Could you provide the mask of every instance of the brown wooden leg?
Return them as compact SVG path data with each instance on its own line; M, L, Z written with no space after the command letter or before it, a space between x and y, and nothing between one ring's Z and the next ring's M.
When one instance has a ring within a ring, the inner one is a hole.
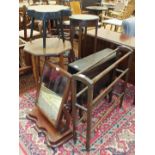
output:
M88 109L87 114L87 124L86 139L86 150L89 151L90 150L90 146L91 132L91 122L92 108L93 94L93 87L89 87L88 90L88 100L87 105L88 103L87 107L87 111Z
M76 116L77 118L76 114L77 116L76 106L75 105L77 101L76 95L77 91L76 93L77 89L76 91L77 87L77 85L76 81L72 80L72 116L73 130L73 140L75 144L76 142L76 138L77 140L76 133Z
M81 51L82 37L82 27L80 25L79 30L79 38L78 42L79 40L78 47L78 58L81 58Z
M60 54L59 59L59 66L64 69L65 68L64 65L64 58L63 54Z
M113 25L110 25L110 29L112 32L113 28Z
M95 28L95 32L94 45L94 52L96 52L97 48L97 35L98 27L98 23L97 23Z
M39 77L38 66L37 61L37 57L33 55L31 56L32 62L32 67L34 79L36 84L37 89L37 93L39 90L39 83L38 85Z
M120 99L120 109L122 107L123 103L123 101L126 89L127 85L128 77L128 73L126 73L125 78L125 80L123 86L123 91L122 89L123 93L123 94Z
M115 30L114 31L118 32L119 26L116 26L115 24Z

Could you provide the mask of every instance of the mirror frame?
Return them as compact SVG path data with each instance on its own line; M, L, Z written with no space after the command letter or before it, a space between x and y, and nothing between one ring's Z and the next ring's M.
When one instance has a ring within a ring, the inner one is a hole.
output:
M59 128L60 122L62 117L61 117L62 115L64 104L67 102L70 88L71 84L71 79L72 75L65 70L61 68L60 67L50 63L47 61L45 61L43 68L41 79L39 91L39 94L38 95L36 104L37 106L43 114L48 120L51 124L57 128ZM67 83L64 90L62 97L62 99L59 110L57 116L56 120L54 121L48 116L44 110L39 107L38 102L40 101L38 101L40 93L42 83L43 79L43 74L45 66L48 66L51 70L53 69L58 71L59 73L60 71L60 74L68 79Z

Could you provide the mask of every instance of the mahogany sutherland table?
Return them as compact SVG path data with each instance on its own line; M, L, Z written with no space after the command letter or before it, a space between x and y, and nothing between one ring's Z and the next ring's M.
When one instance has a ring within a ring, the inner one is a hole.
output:
M98 51L102 50L106 48L109 48L114 49L121 45L124 45L131 48L135 51L135 39L134 37L128 38L123 40L121 37L121 33L111 31L103 28L99 28L98 30L97 37L97 47L96 51ZM83 51L82 52L82 57L85 57L95 52L93 47L93 43L95 35L94 34L95 30L89 30L87 34L87 38L86 43L85 45L81 44L83 45L81 46L85 46L85 50ZM135 52L133 52L132 60L130 69L129 82L133 84L135 84ZM122 65L123 67L123 63L122 61Z

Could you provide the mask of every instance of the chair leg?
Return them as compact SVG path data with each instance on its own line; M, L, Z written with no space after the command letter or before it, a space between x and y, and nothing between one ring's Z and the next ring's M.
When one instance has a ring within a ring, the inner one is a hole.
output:
M113 30L113 25L110 25L110 30Z
M103 23L103 26L105 30L106 28L106 24Z
M119 26L115 26L115 31L118 32Z
M63 54L60 54L59 59L59 66L62 68L64 68L64 58Z

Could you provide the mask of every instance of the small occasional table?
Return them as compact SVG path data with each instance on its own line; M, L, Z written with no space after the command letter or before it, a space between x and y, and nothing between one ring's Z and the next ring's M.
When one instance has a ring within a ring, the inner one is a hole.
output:
M96 15L100 16L100 20L102 23L102 19L101 15L102 11L106 11L109 9L105 6L87 6L86 8L87 10L95 12Z
M102 6L105 6L109 9L114 9L116 4L117 3L112 3L104 2L103 1Z
M133 49L135 49L135 37L131 37L125 40L121 40L121 33L111 31L103 28L99 28L98 31L97 38L110 42L120 45L124 45L129 47ZM88 35L91 36L95 37L94 34L94 30L90 30L89 32L88 30Z
M37 88L38 91L39 89L39 60L40 56L44 56L46 58L52 56L60 56L59 63L62 68L64 68L63 63L64 65L63 59L63 55L66 51L70 51L71 50L71 46L70 41L64 41L63 43L63 40L58 38L47 38L47 42L45 50L42 46L42 39L40 38L38 39L36 39L31 42L26 43L25 48L24 46L24 51L30 53L32 55L32 59L33 73L35 81Z
M134 37L131 37L127 39L123 40L121 38L121 33L116 32L105 29L103 27L98 29L97 38L97 51L99 51L103 49L108 48L114 49L121 45L126 46L131 48L135 51L135 39ZM87 42L89 43L85 44L88 46L83 45L85 48L85 52L83 53L83 57L87 56L93 53L94 53L93 46L94 39L96 36L94 35L95 31L96 30L89 30L87 34ZM130 70L129 81L130 83L135 84L135 53L134 51L133 56Z
M71 34L71 38L72 48L73 46L73 40L75 33L75 28L79 27L78 28L79 32L78 36L79 34L78 51L79 49L78 53L78 57L81 58L85 49L85 47L82 50L81 43L82 45L82 41L85 46L87 45L86 44L87 28L90 27L94 27L95 29L95 36L97 36L98 22L99 17L95 15L83 14L76 14L78 15L74 15L70 16L70 24ZM94 45L94 49L96 52L96 47L97 41L96 37L95 37L93 45Z
M34 25L34 21L35 19L40 20L44 21L43 22L43 48L46 48L46 35L47 21L50 20L59 20L60 24L62 37L63 37L62 18L62 16L69 16L71 12L69 7L68 6L58 5L37 5L35 6L29 6L27 9L27 13L31 18L32 22L31 27L31 31L30 38L32 38L33 34Z

